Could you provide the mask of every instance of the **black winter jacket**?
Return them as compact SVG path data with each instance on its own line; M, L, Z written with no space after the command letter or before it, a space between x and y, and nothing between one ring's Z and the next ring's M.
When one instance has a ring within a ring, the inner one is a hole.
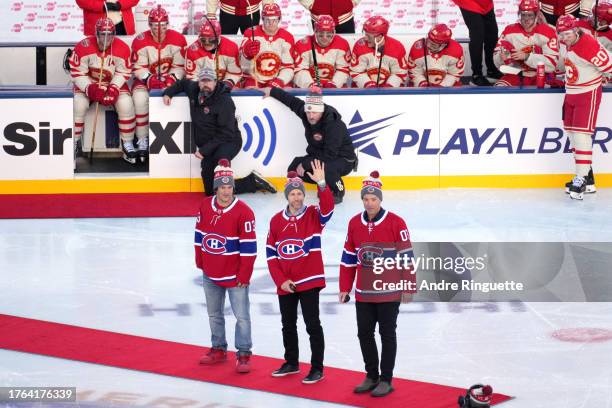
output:
M338 111L334 108L326 104L324 106L324 112L319 122L312 126L308 121L304 108L305 102L279 88L272 88L271 92L271 96L278 100L289 108L301 119L305 129L305 135L308 145L306 150L308 155L323 161L332 160L338 158L343 158L351 163L356 160L356 156L353 145L346 126L342 120ZM323 136L320 141L314 140L313 134L319 133Z
M235 115L236 107L230 95L230 90L223 82L218 82L214 91L209 97L205 97L200 91L198 82L183 79L176 82L164 91L163 95L172 97L184 91L189 99L193 133L195 142L199 152L204 156L210 155L218 146L224 143L237 143L242 147L242 138Z

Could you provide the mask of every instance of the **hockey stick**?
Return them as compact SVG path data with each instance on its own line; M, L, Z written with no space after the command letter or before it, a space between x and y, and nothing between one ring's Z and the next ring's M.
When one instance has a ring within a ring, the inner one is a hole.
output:
M598 20L597 11L599 0L596 0L595 3L595 7L594 7L596 11L594 14L594 18L595 32L597 33L598 29ZM597 34L596 35L597 38Z
M96 100L96 107L93 126L92 138L92 142L90 148L90 154L89 159L91 165L93 162L93 154L95 142L98 118L99 114L99 110L100 102ZM98 81L98 88L100 87L104 73L105 62L106 56L106 49L105 47L102 56L102 61ZM106 47L108 37L108 31L105 31L104 40L104 46ZM112 56L112 49L111 54Z
M428 64L427 60L428 52L427 46L425 38L422 39L424 49L424 53L425 69L425 75L428 86L429 88L431 85L429 80L428 69Z
M311 43L311 49L313 60L314 69L315 75L315 80L318 87L321 87L320 75L318 65L315 47L316 35L313 29L313 33Z
M384 46L380 48L379 64L376 83L376 87L379 88L380 75L381 75L382 62L384 51ZM381 44L384 40L385 39L380 39L382 40L378 41L377 42L375 38L375 55L378 55L379 49L379 44Z
M255 26L253 17L252 13L249 14L247 9L247 15L248 13L250 18L251 24L251 39L253 43L255 40L254 32L255 30ZM254 70L255 72L255 67L254 62L252 62L251 69L251 74L255 82L255 88L259 88L258 82ZM251 5L249 0L246 0L248 9L250 9Z

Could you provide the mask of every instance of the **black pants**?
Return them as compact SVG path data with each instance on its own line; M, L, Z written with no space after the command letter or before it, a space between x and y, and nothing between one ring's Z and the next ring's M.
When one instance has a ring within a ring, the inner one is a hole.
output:
M365 365L365 369L368 377L374 380L382 379L380 380L391 382L394 368L397 349L396 328L400 302L375 303L363 302L356 301L356 310L358 330L358 336ZM375 339L375 329L377 322L379 326L379 332L381 339L382 349L380 361L380 376L379 373L379 360L377 347Z
M227 13L222 10L220 12L220 16L221 34L228 35L237 34L239 29L242 34L249 28L254 25L257 26L260 20L260 12L258 11L252 14L252 18L248 15L242 16L238 16Z
M127 35L127 32L124 25L123 21L120 21L115 27L116 36L117 35Z
M319 316L319 293L322 288L314 288L307 291L278 296L282 320L282 332L285 351L284 357L287 362L294 365L298 365L299 359L299 350L297 328L297 312L298 302L300 303L307 332L309 336L311 351L311 363L312 369L323 371L324 347L324 336Z
M496 69L493 60L493 54L496 43L498 39L498 28L494 9L485 15L469 11L464 9L460 9L465 23L469 31L470 42L469 47L470 57L473 75L483 75L482 55L484 46L485 61L488 71L492 71Z
M338 158L330 160L324 162L325 170L325 180L334 194L343 193L344 189L341 179L341 177L350 173L353 168L353 163L350 162L343 158ZM312 171L311 161L315 158L307 155L300 157L296 157L291 163L288 168L288 171L295 171L300 162L306 171ZM314 183L314 181L305 173L302 179L308 183Z
M201 161L201 174L206 195L211 196L215 194L213 186L214 176L214 170L217 165L219 160L223 158L227 159L231 161L238 153L242 145L238 142L236 143L225 143L221 144ZM235 179L235 183L234 194L249 193L256 192L257 188L252 173L248 176L240 179Z
M543 14L545 18L547 23L553 26L555 26L557 21L560 16L558 15L550 14L543 12ZM578 18L582 17L580 15L580 8L579 8L572 13L570 14L574 16L574 17Z

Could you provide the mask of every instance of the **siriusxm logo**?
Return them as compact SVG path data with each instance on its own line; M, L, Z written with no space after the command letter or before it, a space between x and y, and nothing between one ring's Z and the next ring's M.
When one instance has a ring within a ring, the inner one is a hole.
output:
M165 127L159 122L150 122L150 133L152 137L150 148L150 155L160 154L163 149L168 154L194 154L196 148L192 134L192 122L177 122L166 122ZM256 159L262 158L263 165L267 166L273 158L276 149L277 137L277 132L275 123L269 110L263 108L263 120L258 116L252 116L252 125L248 122L242 123L243 135L247 137L242 149L245 153L253 149L252 156ZM182 125L182 133L181 148L174 139L175 134ZM241 121L240 117L236 117L238 121Z
M256 148L253 129L249 123L242 123L242 126L246 134L246 141L242 149L244 152L248 152L254 146L253 158L258 159L264 151L264 147L266 143L266 132L262 120L257 116L253 116L252 120L254 123L257 130L257 139ZM276 147L277 136L275 123L269 110L264 107L263 114L268 126L269 134L269 143L266 154L263 158L263 165L267 166L270 162L274 154Z
M363 123L364 122L358 110L357 110L353 116L349 124L348 131L355 149L360 152L364 153L376 158L381 159L381 156L375 143L375 139L380 136L375 133L390 126L392 124L384 124L389 120L401 115L401 113L390 116L369 122Z

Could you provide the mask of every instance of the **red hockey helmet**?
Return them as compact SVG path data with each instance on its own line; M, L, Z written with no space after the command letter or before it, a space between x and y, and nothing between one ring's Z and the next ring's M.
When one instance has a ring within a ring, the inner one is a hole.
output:
M570 30L575 29L577 26L577 19L572 15L567 14L562 16L558 18L556 25L556 29L557 33L559 33Z
M450 28L445 24L440 23L432 27L428 34L428 39L433 42L437 44L448 44L452 36L452 32Z
M608 24L612 24L612 4L604 2L595 5L592 10L593 15L596 15L598 20L607 22Z
M218 38L221 34L221 27L219 22L215 19L208 19L204 18L201 27L199 31L199 37L206 38Z
M169 21L169 17L167 12L161 5L157 5L157 7L152 9L149 13L148 18L148 22L149 24L154 23L164 23L162 22L168 23Z
M334 20L331 16L327 15L320 15L317 19L316 24L315 22L314 27L315 31L326 32L334 32L335 30L335 24Z
M95 27L96 34L101 33L109 33L114 35L115 33L115 26L111 19L107 18L101 18L97 20Z
M364 24L363 27L364 32L369 34L386 36L389 30L390 25L389 21L381 16L373 16L368 18Z
M264 4L263 7L262 14L262 18L271 17L276 17L281 18L281 10L279 5L275 3L270 3L268 4Z
M519 12L532 12L537 13L540 9L538 0L521 0L519 4Z

